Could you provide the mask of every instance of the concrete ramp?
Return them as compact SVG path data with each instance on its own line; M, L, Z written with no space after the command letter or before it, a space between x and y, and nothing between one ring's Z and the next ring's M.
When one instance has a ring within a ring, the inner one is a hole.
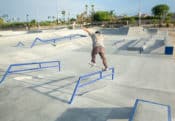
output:
M156 28L151 28L144 30L149 34L157 34L159 30Z
M128 36L136 36L136 37L140 36L144 36L148 35L146 31L143 27L129 27L128 34Z
M116 29L112 28L105 28L99 30L105 35L127 35L128 33L129 27L121 27Z
M141 50L139 49L143 47L143 46L146 42L146 40L142 39L138 40L137 40L133 43L128 46L128 50L138 51Z
M171 113L170 106L166 105L153 102L137 99L136 101L131 115L129 121L171 121Z

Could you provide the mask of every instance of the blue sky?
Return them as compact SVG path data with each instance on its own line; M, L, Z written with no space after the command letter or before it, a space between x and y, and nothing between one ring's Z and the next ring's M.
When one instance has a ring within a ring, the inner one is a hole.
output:
M85 4L89 5L94 4L95 6L95 10L115 10L116 15L121 15L125 14L130 15L135 15L138 13L139 5L140 1L141 1L141 12L143 13L147 13L151 14L151 8L156 5L159 4L167 4L170 6L170 10L171 12L175 12L175 0L6 0L1 0L0 5L0 17L4 14L8 14L10 18L14 17L16 18L20 18L21 22L26 20L26 14L29 14L29 19L36 19L39 21L43 20L47 20L48 16L56 16L58 12L58 16L61 17L61 10L65 10L70 13L70 16L76 16L79 12L83 12L85 9Z

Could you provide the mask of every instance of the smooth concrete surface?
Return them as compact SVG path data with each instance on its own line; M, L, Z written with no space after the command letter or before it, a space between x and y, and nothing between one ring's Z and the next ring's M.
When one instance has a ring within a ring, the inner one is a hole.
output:
M50 44L40 44L31 49L28 47L36 36L45 39L57 37L72 33L87 34L81 30L70 30L64 29L62 30L55 30L32 34L23 34L21 35L0 37L0 78L4 74L7 68L11 64L17 63L36 62L54 60L61 60L62 69L59 73L57 68L32 71L8 75L6 79L0 85L0 121L128 121L132 109L137 98L170 105L172 110L172 119L175 118L175 60L170 56L165 56L161 51L162 46L154 48L154 45L151 51L141 54L137 51L133 51L127 50L128 47L134 39L140 39L134 35L130 37L122 33L121 35L113 33L114 34L109 34L111 30L105 30L104 33L106 50L106 54L108 65L115 68L115 79L112 81L110 77L99 81L82 89L78 90L78 94L75 98L73 104L69 105L67 102L69 101L74 89L76 82L81 75L100 70L97 68L90 68L88 63L90 62L91 56L91 42L90 37L78 38L72 41L58 42L55 47ZM22 40L26 46L24 47L12 47ZM102 66L102 63L99 56L97 56L97 64Z

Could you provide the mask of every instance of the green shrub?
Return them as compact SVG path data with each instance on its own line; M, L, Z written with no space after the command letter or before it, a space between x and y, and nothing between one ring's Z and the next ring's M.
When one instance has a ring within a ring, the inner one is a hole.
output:
M4 24L0 25L0 28L4 29L15 28L23 28L27 25L26 24L25 22L14 22L12 23L2 23Z
M132 16L129 20L129 22L130 24L135 25L136 23L136 19L133 17Z
M4 24L4 21L1 17L0 20L0 25Z
M48 21L42 21L41 23L40 21L40 26L48 26L52 25L52 22Z
M111 13L107 11L96 11L98 12L94 13L93 18L94 21L110 21L112 17Z
M28 24L32 27L37 25L37 21L34 19L32 20L30 20L32 21Z

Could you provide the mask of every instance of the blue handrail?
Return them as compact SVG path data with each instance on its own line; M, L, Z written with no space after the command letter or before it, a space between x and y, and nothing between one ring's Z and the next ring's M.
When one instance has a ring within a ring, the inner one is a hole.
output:
M77 82L72 95L69 102L67 103L71 104L73 102L75 95L76 97L76 93L78 90L78 88L81 88L95 82L104 78L108 76L112 76L112 81L114 78L114 76L115 72L114 67L112 67L107 70L112 72L110 73L112 74L103 75L104 72L107 72L105 71L99 71L84 75L79 77L78 81ZM99 77L95 79L88 82L86 82L82 84L80 84L81 80L87 79L86 78L94 75L98 75L99 73Z
M5 73L0 81L1 84L5 79L8 74L14 73L27 71L32 70L36 70L40 69L49 68L58 67L60 72L61 70L61 65L60 61L47 61L43 62L35 62L27 63L13 64L9 65L9 66ZM25 66L26 65L37 65L37 67L33 67L25 69L20 69L12 70L13 67ZM45 64L49 64L50 63L55 63L55 65L49 66L48 65L43 67L42 65Z
M13 47L16 47L24 46L24 45L21 41L17 43L18 44Z
M171 107L168 105L158 103L150 101L148 101L140 99L136 99L135 103L130 116L129 119L129 121L134 121L134 116L136 112L137 108L139 102L143 102L152 104L162 106L167 108L168 117L167 121L171 121Z
M48 43L53 42L51 43L56 43L56 41L60 41L66 39L70 39L70 40L75 37L87 37L84 35L78 34L75 34L71 35L65 36L58 38L54 38L46 40L40 39L42 38L36 37L35 39L32 43L30 47L31 48L33 48L35 45L37 41L39 41L43 43Z

